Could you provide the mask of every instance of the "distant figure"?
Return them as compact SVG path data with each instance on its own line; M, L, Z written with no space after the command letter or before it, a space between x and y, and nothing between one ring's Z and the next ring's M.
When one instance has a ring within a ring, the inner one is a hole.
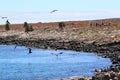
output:
M101 26L104 27L104 22L103 23L102 21Z
M102 19L101 22L100 26L103 27L104 27L104 21Z
M29 54L33 53L32 52L32 49L31 48L27 48L29 49Z
M57 11L59 10L54 10L49 13L52 13Z
M90 23L90 27L92 27L92 23Z
M96 27L100 24L96 23Z

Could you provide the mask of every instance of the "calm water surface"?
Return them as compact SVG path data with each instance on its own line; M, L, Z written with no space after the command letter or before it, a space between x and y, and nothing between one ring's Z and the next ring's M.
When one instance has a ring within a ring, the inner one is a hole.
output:
M16 47L13 45L0 45L0 80L58 80L61 78L73 76L78 75L91 76L94 74L93 72L95 68L104 68L107 66L112 64L110 60L106 58L102 58L92 53L76 52L77 51L65 50L56 50L58 51L52 50L38 49L32 48L32 53L30 54L28 54L28 48L23 46L17 46L15 50L14 48ZM60 53L62 54L59 54Z

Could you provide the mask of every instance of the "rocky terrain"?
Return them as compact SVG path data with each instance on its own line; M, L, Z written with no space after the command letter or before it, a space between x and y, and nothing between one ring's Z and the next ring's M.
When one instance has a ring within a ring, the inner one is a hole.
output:
M12 25L12 30L8 31L6 31L2 28L1 27L0 36L0 44L8 44L23 45L29 47L33 47L51 49L63 49L90 52L94 52L100 56L110 58L113 64L114 65L109 66L105 69L104 70L100 69L96 69L95 71L95 75L92 77L75 76L68 78L64 78L61 80L120 80L120 19L105 19L104 22L104 26L96 26L96 22L97 23L99 24L101 20L90 21L66 22L65 23L66 25L63 30L60 29L58 25L58 23L51 23L47 24L38 23L41 25L33 25L34 27L34 31L26 33L25 34L24 29L20 28L17 29L18 24L16 27L13 27ZM111 21L110 24L109 23L108 25L109 21Z

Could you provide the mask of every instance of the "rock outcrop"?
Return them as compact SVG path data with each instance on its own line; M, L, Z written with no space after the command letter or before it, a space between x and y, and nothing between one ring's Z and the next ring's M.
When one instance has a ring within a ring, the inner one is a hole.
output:
M91 77L75 76L68 78L64 78L60 80L120 80L120 41L106 42L98 42L94 41L90 42L91 41L76 40L72 40L68 39L68 40L58 38L54 39L56 38L22 38L18 36L20 35L12 35L10 36L6 36L0 37L0 44L6 44L10 45L8 44L20 45L30 47L42 48L47 49L59 49L72 50L88 52L95 52L96 54L106 58L110 58L113 64L113 65L110 66L103 70L101 69L96 69L95 71L95 75Z

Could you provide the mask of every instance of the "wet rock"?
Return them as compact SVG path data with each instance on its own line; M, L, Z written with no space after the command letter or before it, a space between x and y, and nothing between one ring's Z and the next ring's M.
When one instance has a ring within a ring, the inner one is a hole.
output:
M72 76L72 77L61 79L64 80L85 80L83 76Z
M112 71L110 73L111 80L112 79L115 77L116 77L116 73Z
M96 68L95 71L96 72L98 73L102 71L102 69L98 68Z
M40 38L35 39L23 38L19 38L19 36L15 35L11 36L3 37L0 37L0 44L10 44L21 45L26 46L39 48L54 49L63 49L67 50L66 49L79 51L92 52L97 52L95 53L103 57L110 58L114 66L110 66L103 70L98 68L99 69L95 69L96 74L91 78L87 78L82 76L74 76L69 78L63 79L61 80L111 80L109 79L114 80L120 80L120 41L116 42L94 42L96 41L89 43L88 41L84 41L70 40L65 41L60 39L56 39L42 38L44 39Z
M119 78L118 77L114 77L113 80L119 80Z
M105 73L104 75L103 73L102 80L109 80L110 78L110 74L109 73Z
M92 80L92 78L90 77L78 76L72 76L72 77L61 79L62 80Z

